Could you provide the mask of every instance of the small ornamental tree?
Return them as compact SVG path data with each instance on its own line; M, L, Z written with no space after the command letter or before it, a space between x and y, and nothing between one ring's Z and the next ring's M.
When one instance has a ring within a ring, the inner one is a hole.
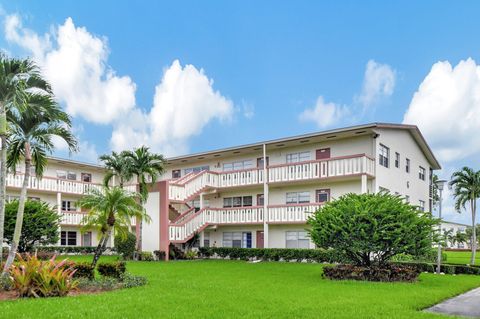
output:
M311 239L318 247L327 249L332 248L342 252L354 265L367 267L374 266L385 266L389 259L398 254L425 255L432 247L432 243L435 238L434 228L440 221L432 218L431 214L422 212L417 207L406 204L402 198L387 193L367 194L356 194L350 193L326 204L309 218L308 223L311 227L310 234Z
M18 252L32 251L35 246L56 244L59 239L59 234L58 230L61 217L49 204L41 201L33 200L27 200L25 204L24 220L18 248ZM5 221L5 238L10 245L14 233L16 218L19 203L18 199L7 203L5 209L6 216Z

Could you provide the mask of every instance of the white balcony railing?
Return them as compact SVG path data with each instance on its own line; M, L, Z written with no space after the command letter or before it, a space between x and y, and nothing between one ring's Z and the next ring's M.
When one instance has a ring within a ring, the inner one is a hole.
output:
M86 215L86 213L85 212L77 211L63 211L59 214L61 214L61 220L60 224L63 225L75 225L73 226L81 225L83 219ZM136 225L136 219L132 217L131 221L131 225L134 226Z
M260 206L255 207L223 208L205 208L197 212L192 214L178 222L171 223L169 227L169 237L171 241L183 242L189 239L195 232L199 232L205 227L209 225L248 224L260 224L264 223L264 208ZM268 223L304 223L312 213L316 211L321 205L320 203L311 203L307 204L303 204L271 206L268 209Z
M320 179L336 177L345 177L366 174L374 177L375 171L375 160L363 154L341 157L323 160L292 163L268 166L268 182L273 183ZM169 188L169 199L175 201L184 201L190 199L204 190L210 188L223 188L254 185L258 185L264 183L264 170L255 168L246 170L223 172L218 172L204 171L190 175L187 178L170 183Z
M77 181L65 180L56 178L48 177L44 177L40 179L34 176L30 176L28 183L28 189L33 190L68 193L75 194L85 194L93 188L101 189L101 184L88 183ZM21 188L23 184L24 174L8 174L6 179L7 187Z

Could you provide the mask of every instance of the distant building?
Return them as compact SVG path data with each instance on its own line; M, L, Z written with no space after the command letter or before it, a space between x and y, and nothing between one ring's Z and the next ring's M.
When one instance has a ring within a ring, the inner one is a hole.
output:
M467 228L472 227L469 225L460 223L445 221L444 220L441 224L442 232L451 230L452 231L452 235L455 235L460 232L461 233L465 233L467 229ZM469 244L467 243L453 243L447 240L446 245L447 248L451 248L464 249L469 248Z

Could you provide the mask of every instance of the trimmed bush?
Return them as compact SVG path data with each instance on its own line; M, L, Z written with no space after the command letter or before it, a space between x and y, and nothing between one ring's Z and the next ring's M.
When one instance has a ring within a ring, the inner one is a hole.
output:
M188 250L190 251L187 251L185 255L186 259L191 260L195 259L196 258L198 254L197 255L197 251L192 250Z
M128 232L128 234L126 238L120 237L122 236L117 235L114 240L115 246L115 250L125 259L130 260L133 258L135 250L136 250L136 236L132 233Z
M334 263L345 262L346 259L344 255L335 250L313 249L294 249L272 248L241 248L219 247L201 247L199 251L200 257L208 258L215 255L219 257L224 258L247 260L255 258L256 259L271 261L277 261L281 260L288 261L300 261L304 260L317 262Z
M441 264L440 271L446 274L463 274L480 275L480 267L471 266L467 265L445 264ZM427 272L432 273L436 272L436 264L431 263L411 262L396 262L391 264L400 265L406 265L417 268L421 272Z
M164 260L166 259L166 255L165 251L156 250L153 252L156 258L156 260Z
M412 282L416 281L420 273L421 272L417 268L413 266L394 264L378 266L369 266L371 267L358 266L347 264L340 264L342 265L328 266L323 267L323 276L332 280L351 280L368 281L391 282Z
M92 280L94 279L94 267L89 263L84 262L82 263L77 263L73 265L74 270L75 268L74 278L86 278Z
M404 253L393 256L390 260L390 261L397 262L418 262L435 263L437 260L437 255L438 253L436 249L431 249L422 255L418 256L414 256L409 254ZM447 254L444 252L442 252L441 259L443 263L447 261Z
M56 253L43 251L39 251L35 253L37 259L42 260L48 260L54 257ZM27 258L32 254L28 253L17 253L17 258L16 258L18 261L18 256L21 256L22 260ZM3 260L6 260L8 256L8 252L4 252L3 255Z
M120 279L125 273L126 271L126 263L122 261L121 261L116 262L100 263L97 265L97 270L99 274L105 277L111 277Z
M91 246L41 246L34 249L37 249L39 253L40 252L48 252L60 254L93 254L95 251L97 247Z

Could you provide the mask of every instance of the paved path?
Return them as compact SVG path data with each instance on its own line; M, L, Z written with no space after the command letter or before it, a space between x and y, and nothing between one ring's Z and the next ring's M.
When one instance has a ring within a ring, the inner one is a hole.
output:
M480 288L477 288L456 297L447 300L432 307L427 309L427 311L451 315L456 315L472 317L476 317L480 318Z

